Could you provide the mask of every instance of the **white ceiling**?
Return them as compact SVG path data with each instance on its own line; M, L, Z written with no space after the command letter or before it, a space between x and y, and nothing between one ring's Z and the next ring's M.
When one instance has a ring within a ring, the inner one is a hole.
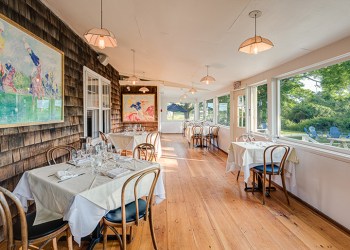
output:
M168 85L179 84L190 88L193 82L196 87L200 87L199 81L206 73L205 65L210 65L209 74L216 78L216 83L209 85L202 85L202 88L212 91L224 88L236 81L252 76L346 37L350 36L350 0L176 0L103 0L103 27L112 31L117 38L118 48L107 48L102 51L110 57L110 64L122 74L131 76L133 69L131 48L136 50L136 76L160 81ZM41 0L78 34L82 37L85 32L94 27L100 27L100 0ZM262 10L262 16L257 19L257 34L269 39L275 44L274 48L257 55L249 55L238 52L239 45L246 39L254 35L254 20L248 16L249 12L256 9ZM180 95L172 88L164 88L165 94L171 96ZM97 52L101 50L94 48Z

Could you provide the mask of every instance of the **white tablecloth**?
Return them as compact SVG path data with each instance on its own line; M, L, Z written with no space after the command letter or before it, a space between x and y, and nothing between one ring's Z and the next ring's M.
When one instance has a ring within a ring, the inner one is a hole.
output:
M120 163L122 167L132 166L137 170L131 171L116 179L112 179L106 176L91 174L91 167L81 168L74 168L75 172L84 174L74 178L60 182L53 174L60 170L64 170L71 166L67 164L59 164L31 170L24 173L13 193L20 199L24 207L26 207L28 200L35 200L37 214L36 215L35 224L43 223L52 220L62 218L68 222L75 241L79 244L82 237L89 235L95 228L103 216L110 210L121 207L121 190L125 180L137 172L152 167L160 167L158 163L153 163L137 160L131 160L133 161ZM162 175L160 174L154 193L158 202L165 199L165 192ZM150 179L145 179L139 184L141 196L146 194L141 191L146 190L150 183ZM133 198L133 185L129 185L126 194L126 201L131 202Z
M226 172L242 170L240 171L244 173L244 180L247 184L250 176L250 168L251 168L257 165L262 165L264 161L264 151L267 146L273 145L276 143L269 142L263 141L265 142L254 141L256 142L232 142L229 147L228 151L228 155L226 167ZM292 148L287 159L285 166L285 175L287 178L291 178L291 184L293 187L296 183L295 176L295 165L298 164L298 159L295 153L294 147ZM277 151L276 153L274 161L279 162L283 154L282 150L280 155Z
M111 133L107 135L111 141L114 146L119 149L133 151L134 149L138 144L145 143L148 133L136 134L138 133L130 132L126 132L122 133ZM160 158L162 154L162 150L160 136L158 136L156 141L155 144L155 151L158 159Z

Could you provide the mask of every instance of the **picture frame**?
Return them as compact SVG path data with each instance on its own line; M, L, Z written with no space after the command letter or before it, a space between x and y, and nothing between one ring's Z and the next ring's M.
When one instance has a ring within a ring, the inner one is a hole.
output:
M0 13L0 128L14 127L64 122L64 53Z
M122 94L122 121L131 123L150 122L155 122L156 109L155 106L155 94Z

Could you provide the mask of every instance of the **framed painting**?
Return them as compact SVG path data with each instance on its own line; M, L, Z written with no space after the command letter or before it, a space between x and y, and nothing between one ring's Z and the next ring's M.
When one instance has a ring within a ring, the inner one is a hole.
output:
M155 122L155 94L122 94L122 112L123 122L133 122L137 123L140 122Z
M64 54L59 50L4 16L0 14L0 128L32 125L39 124L64 122Z

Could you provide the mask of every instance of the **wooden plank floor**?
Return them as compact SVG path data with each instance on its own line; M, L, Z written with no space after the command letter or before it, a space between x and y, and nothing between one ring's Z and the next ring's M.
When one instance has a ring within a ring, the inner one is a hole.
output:
M227 155L217 149L211 150L196 148L189 148L187 143L181 135L162 135L163 156L159 161L163 168L167 199L154 207L155 221L155 231L159 249L278 249L314 249L319 248L350 249L350 236L337 228L295 200L291 199L291 207L287 206L283 192L279 190L272 193L265 206L261 205L261 194L245 193L242 175L237 183L236 176L231 173L225 173L225 167ZM136 229L134 241L128 245L128 249L152 249L152 243L148 224L146 223ZM120 249L117 242L109 242L107 249ZM66 249L64 242L60 242L60 249ZM98 244L94 249L102 249L102 244ZM77 244L74 249L80 249ZM85 249L84 244L81 249Z

